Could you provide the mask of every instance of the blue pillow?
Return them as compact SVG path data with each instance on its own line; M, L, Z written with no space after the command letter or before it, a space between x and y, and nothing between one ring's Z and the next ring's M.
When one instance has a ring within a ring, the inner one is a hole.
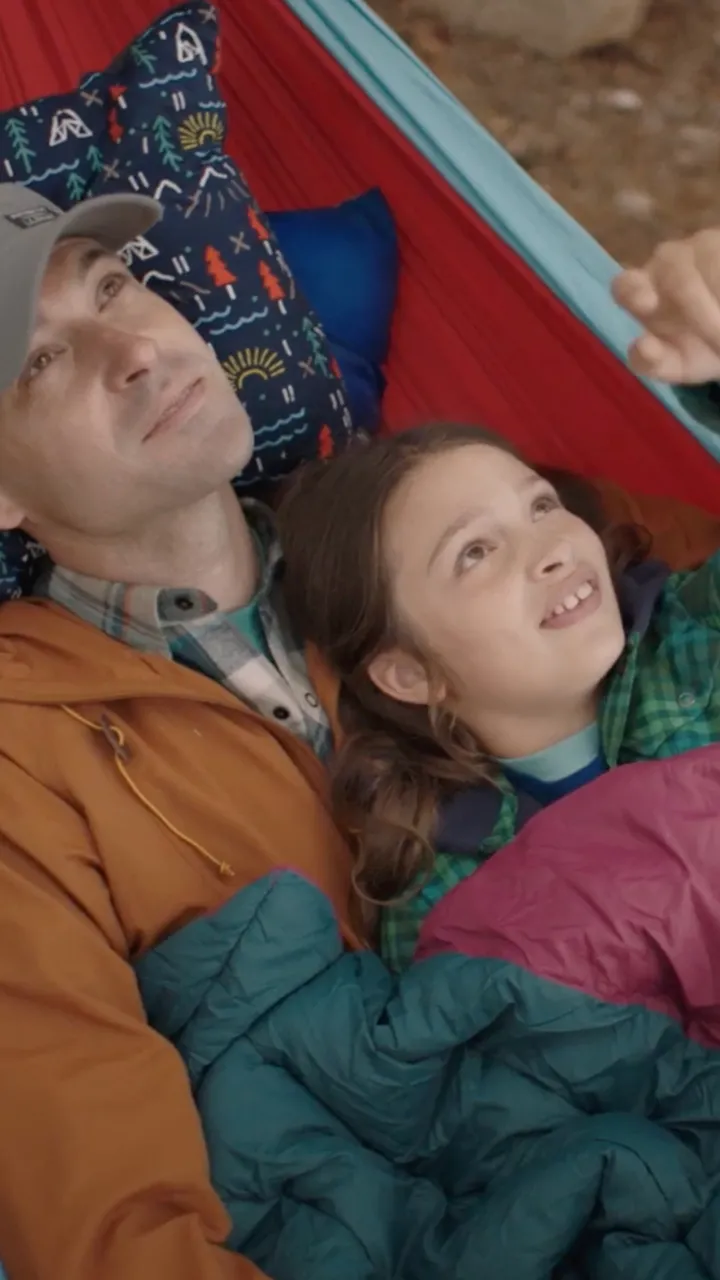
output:
M337 343L330 342L329 345L343 379L350 409L356 429L372 434L380 427L382 419L381 415L382 399L386 385L386 380L381 366L367 360Z
M385 382L381 367L387 356L398 285L399 257L395 224L387 200L377 188L334 207L273 213L265 215L276 235L285 261L320 319L344 379L354 424L373 430L380 422L380 405Z
M286 260L306 296L321 317L328 338L376 365L382 364L387 357L398 283L399 259L395 223L387 201L379 189L372 189L364 194L334 207L266 214L276 234Z

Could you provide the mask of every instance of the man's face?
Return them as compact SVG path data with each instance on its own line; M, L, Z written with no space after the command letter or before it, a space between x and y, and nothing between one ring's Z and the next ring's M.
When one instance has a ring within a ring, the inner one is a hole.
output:
M124 537L168 513L203 499L241 471L253 451L250 422L210 348L176 310L135 281L120 260L86 239L60 241L53 254L44 279L26 363L17 381L0 396L0 527L24 526L42 541L51 542L54 528L101 538Z

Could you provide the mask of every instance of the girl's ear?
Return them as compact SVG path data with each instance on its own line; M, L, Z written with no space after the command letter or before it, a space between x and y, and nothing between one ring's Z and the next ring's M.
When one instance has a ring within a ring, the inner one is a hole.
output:
M438 696L438 688L431 688L430 680L423 664L415 658L399 649L395 648L378 655L369 663L367 673L374 685L383 693L394 700L415 705L429 705L431 701L436 701Z

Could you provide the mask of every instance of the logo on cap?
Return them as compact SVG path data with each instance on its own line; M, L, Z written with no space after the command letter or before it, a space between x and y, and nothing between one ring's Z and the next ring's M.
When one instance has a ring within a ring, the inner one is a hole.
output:
M5 215L7 221L21 229L27 230L52 220L60 216L60 211L42 205L18 212Z

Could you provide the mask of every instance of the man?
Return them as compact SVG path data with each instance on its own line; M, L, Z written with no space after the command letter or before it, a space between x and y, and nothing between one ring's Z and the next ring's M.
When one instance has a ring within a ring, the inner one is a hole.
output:
M206 345L172 309L135 283L114 254L126 241L146 231L159 214L154 202L132 195L88 201L66 215L21 187L0 186L0 528L23 527L48 549L55 565L36 597L0 609L0 1257L12 1280L250 1280L258 1271L222 1247L229 1224L210 1185L202 1136L182 1065L174 1050L148 1030L130 964L146 948L278 864L302 870L331 896L350 944L349 854L330 820L323 766L328 731L302 658L283 618L278 550L270 521L257 506L237 503L229 482L250 457L251 426Z
M349 858L330 817L322 762L329 732L281 607L279 553L270 519L254 503L240 505L229 483L251 456L251 426L208 346L173 309L135 282L115 254L128 240L146 231L160 214L154 202L131 195L90 200L66 215L22 187L0 185L0 529L23 528L48 549L54 565L35 598L0 609L0 1259L11 1277L56 1280L249 1280L257 1269L222 1247L229 1224L209 1182L203 1138L180 1059L146 1026L130 963L141 951L277 865L293 866L320 884L334 900L348 937Z

